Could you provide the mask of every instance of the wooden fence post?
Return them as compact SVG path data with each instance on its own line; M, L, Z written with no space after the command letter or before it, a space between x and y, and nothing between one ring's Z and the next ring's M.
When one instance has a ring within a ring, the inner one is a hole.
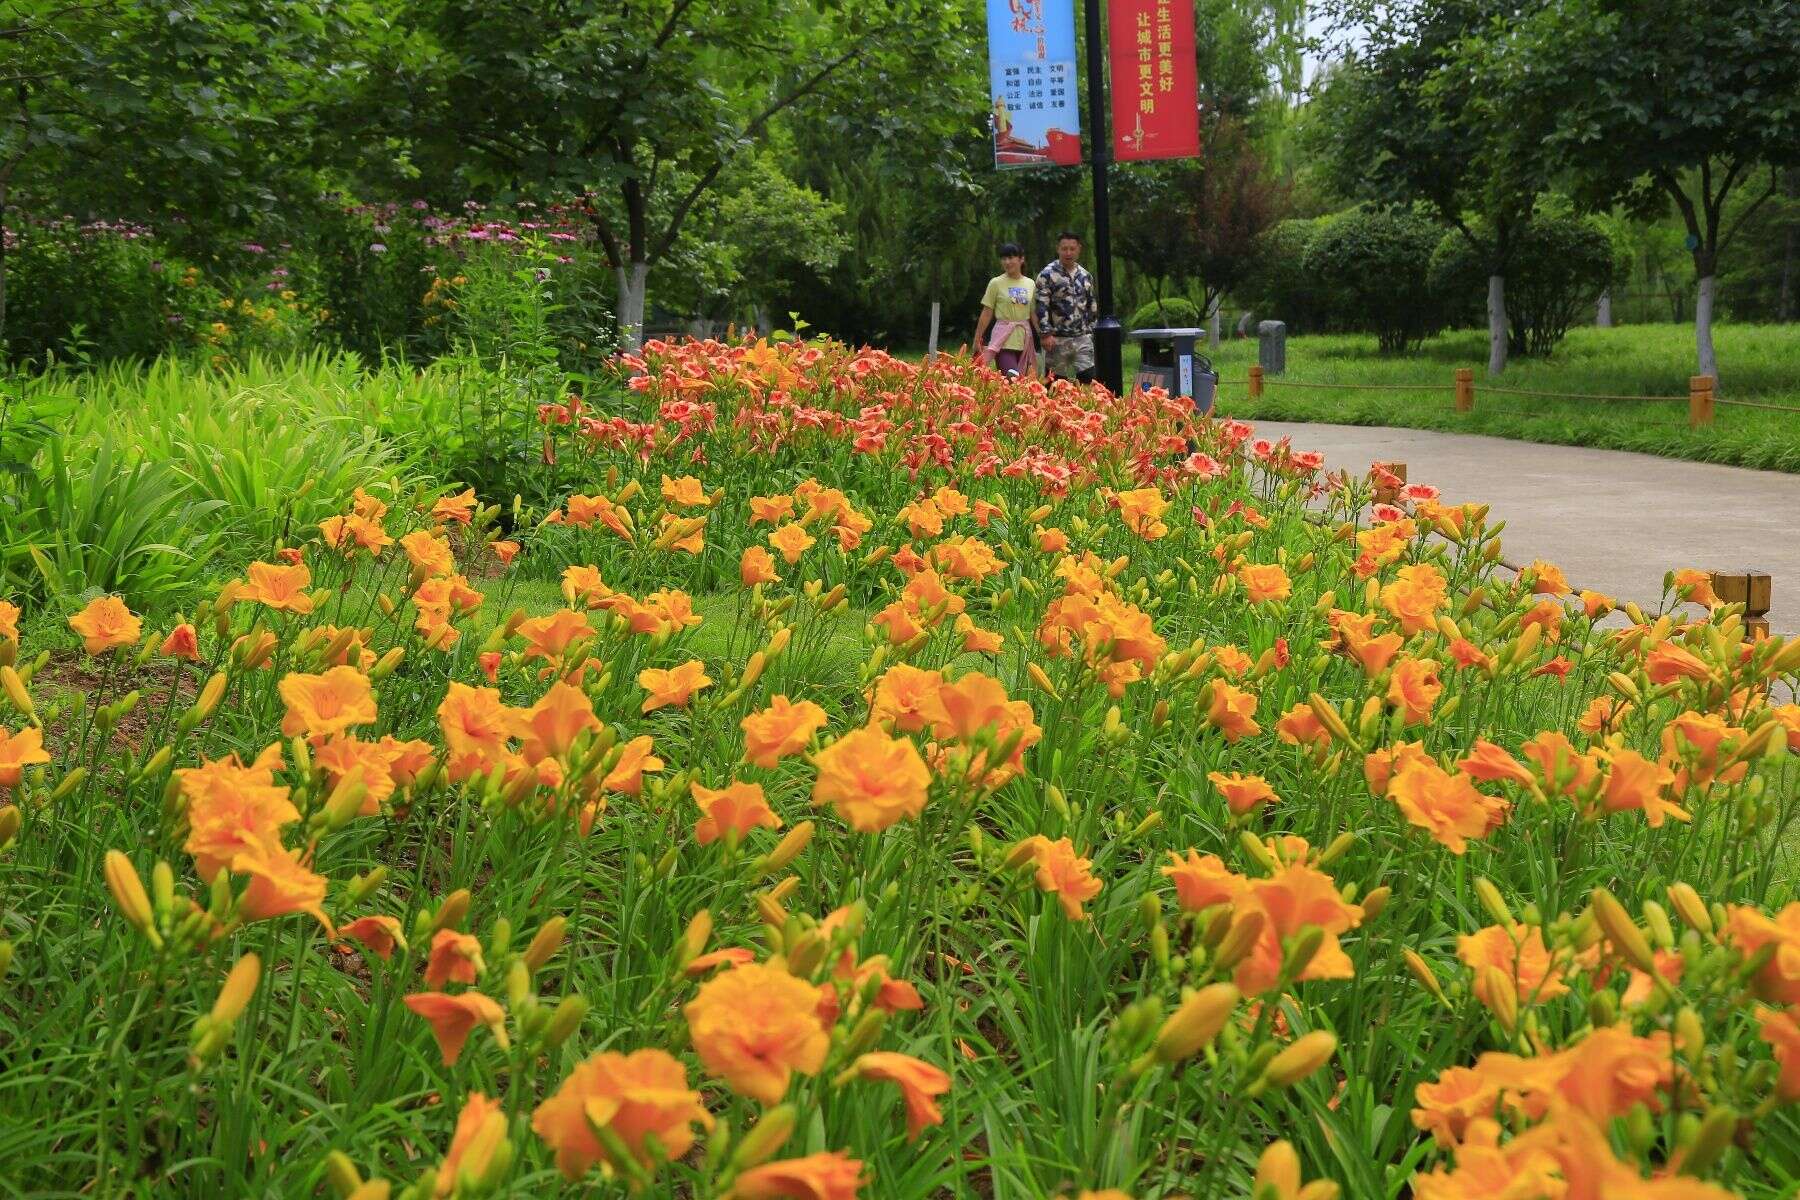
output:
M1248 369L1248 396L1252 399L1260 398L1263 394L1264 384L1264 370L1260 364L1252 364Z
M1712 376L1697 375L1690 377L1689 410L1689 420L1690 428L1712 425L1714 408L1713 399L1713 390L1714 380Z
M1460 368L1455 371L1455 410L1461 413L1472 412L1474 405L1473 368Z
M1743 604L1746 636L1753 640L1768 636L1769 628L1767 614L1772 604L1772 577L1766 573L1751 571L1721 572L1710 572L1710 585L1715 596L1723 603Z

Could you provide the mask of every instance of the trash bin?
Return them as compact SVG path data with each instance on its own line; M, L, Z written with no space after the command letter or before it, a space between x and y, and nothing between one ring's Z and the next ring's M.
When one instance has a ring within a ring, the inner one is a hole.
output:
M1219 377L1208 358L1195 350L1196 343L1207 336L1206 330L1198 328L1154 328L1134 330L1128 336L1142 343L1142 363L1132 385L1140 390L1160 385L1172 394L1188 397L1199 415L1206 415L1212 411Z

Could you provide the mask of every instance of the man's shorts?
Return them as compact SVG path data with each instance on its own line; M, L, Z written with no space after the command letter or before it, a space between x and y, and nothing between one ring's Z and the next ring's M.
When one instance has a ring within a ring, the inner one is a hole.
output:
M1049 374L1066 378L1074 378L1084 372L1091 372L1095 367L1095 356L1092 333L1057 338L1046 354L1046 369Z

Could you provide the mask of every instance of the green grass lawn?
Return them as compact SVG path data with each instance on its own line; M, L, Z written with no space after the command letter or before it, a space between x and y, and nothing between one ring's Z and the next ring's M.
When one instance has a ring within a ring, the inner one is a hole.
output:
M1689 430L1686 397L1695 354L1692 326L1670 324L1575 328L1549 359L1514 358L1501 379L1486 377L1487 338L1484 330L1459 330L1436 337L1409 355L1382 355L1370 334L1295 336L1287 344L1288 372L1268 379L1264 395L1253 402L1246 393L1247 368L1258 359L1256 339L1226 341L1212 357L1222 378L1219 412L1239 418L1413 427L1483 434L1530 441L1609 448L1773 470L1800 471L1800 325L1719 325L1714 333L1720 368L1717 399L1792 407L1793 413L1718 404L1711 428ZM1454 374L1458 367L1474 367L1477 396L1473 413L1454 411ZM1668 396L1667 402L1560 399L1489 391L1493 388L1595 395ZM1137 349L1127 342L1126 373L1135 370Z

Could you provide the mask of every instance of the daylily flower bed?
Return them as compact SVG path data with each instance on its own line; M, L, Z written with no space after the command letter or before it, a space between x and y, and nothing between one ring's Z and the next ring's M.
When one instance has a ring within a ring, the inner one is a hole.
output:
M455 485L343 496L341 515L294 535L184 619L153 622L102 596L69 621L100 684L80 703L39 699L47 659L18 660L18 609L0 604L0 925L0 1065L10 1179L24 1190L385 1197L587 1194L757 1198L1363 1196L1559 1198L1782 1196L1800 1172L1800 903L1790 902L1800 644L1745 639L1742 615L1683 570L1655 609L1571 589L1555 565L1502 569L1498 515L1391 479L1328 474L1322 460L1233 423L1194 422L1181 400L1012 381L948 357L924 368L826 343L656 344L619 363L618 397L543 408L544 470L573 483L550 511L492 504Z

